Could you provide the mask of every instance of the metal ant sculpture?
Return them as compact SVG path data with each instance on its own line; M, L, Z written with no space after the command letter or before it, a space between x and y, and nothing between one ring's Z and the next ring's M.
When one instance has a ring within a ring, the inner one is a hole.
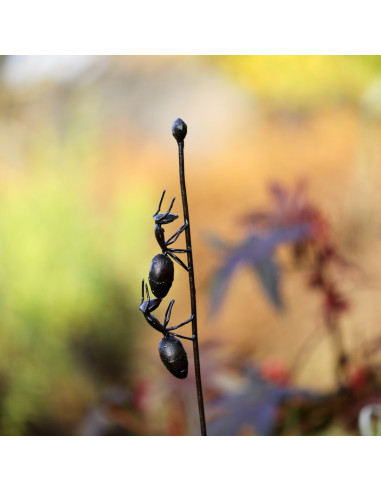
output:
M165 240L165 232L162 225L171 223L179 217L171 212L175 198L173 198L167 212L159 214L163 199L165 194L165 189L161 197L158 208L153 217L155 221L155 237L163 252L154 257L151 263L148 278L152 292L156 297L161 298L166 296L172 285L174 277L174 265L171 258L179 264L188 272L189 268L173 253L187 253L190 249L177 249L169 248L178 238L181 233L188 227L187 219L182 226L167 240Z
M180 379L186 378L188 373L188 362L187 355L182 344L176 337L192 341L194 338L172 333L171 332L191 322L194 316L192 315L185 321L173 327L167 328L171 315L173 305L175 301L173 298L166 309L163 325L152 313L160 304L162 300L157 298L150 299L148 287L143 278L142 283L142 296L139 308L142 312L147 322L155 329L164 335L159 344L159 354L162 361L166 368L176 377ZM144 288L146 289L147 301L144 300Z
M188 362L187 355L182 344L177 338L189 340L193 342L194 365L201 434L206 436L206 428L204 406L202 390L197 329L196 296L189 219L189 214L185 182L184 165L184 142L187 132L187 126L184 121L179 118L172 124L172 133L178 144L180 185L181 189L184 219L184 224L166 241L165 232L162 226L170 223L177 219L178 215L172 214L171 211L175 198L173 198L166 213L159 213L165 194L165 189L161 197L158 208L154 215L155 225L155 236L162 252L154 257L151 263L148 278L152 293L157 297L150 299L148 286L143 279L142 284L142 296L139 308L148 323L163 335L159 345L160 358L167 369L176 377L180 379L186 378L188 373ZM172 260L176 262L188 272L190 293L191 315L187 320L175 326L167 328L170 320L174 299L170 301L165 313L163 324L152 314L159 306L171 288L174 277L174 264ZM192 336L188 337L171 332L189 323L192 323ZM185 230L186 249L174 248L169 248ZM187 253L187 265L174 253ZM146 292L147 300L145 300L144 292Z

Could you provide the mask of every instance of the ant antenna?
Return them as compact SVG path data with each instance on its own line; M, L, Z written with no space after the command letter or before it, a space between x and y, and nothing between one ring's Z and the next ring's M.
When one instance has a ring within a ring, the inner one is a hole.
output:
M145 284L147 298L148 302L150 302L150 298L149 293L148 286L149 285Z
M173 206L174 200L175 202L175 197L174 197L171 202L170 206L166 214L170 214L169 213L171 210Z
M142 293L141 304L143 304L144 300L144 277L142 280Z
M162 203L166 190L164 189L160 200L158 208L155 214L154 215L154 216L158 214L160 210Z
M169 304L165 314L164 320L164 324L163 325L165 329L168 324L171 316L171 314L172 308L175 301L176 300L172 299Z
M175 196L172 200L168 210L163 216L162 219L166 218L169 214L173 206L174 200L175 202Z

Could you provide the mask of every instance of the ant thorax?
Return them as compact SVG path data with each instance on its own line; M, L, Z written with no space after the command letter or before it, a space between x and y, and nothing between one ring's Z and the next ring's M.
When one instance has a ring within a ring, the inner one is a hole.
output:
M160 223L156 223L155 226L155 231L154 231L156 239L163 252L167 249L165 242L165 232L163 228Z

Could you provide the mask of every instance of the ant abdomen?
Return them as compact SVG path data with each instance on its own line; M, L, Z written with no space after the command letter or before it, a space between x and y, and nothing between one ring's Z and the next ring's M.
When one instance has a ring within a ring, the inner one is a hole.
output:
M164 298L169 291L172 285L174 278L174 265L171 259L166 255L161 253L155 256L152 261L149 272L148 278L152 293L158 298Z
M164 337L163 337L159 344L159 351L160 357L163 363L168 370L177 378L182 379L186 378L188 373L188 362L187 355L181 342L176 338L172 335L168 334Z

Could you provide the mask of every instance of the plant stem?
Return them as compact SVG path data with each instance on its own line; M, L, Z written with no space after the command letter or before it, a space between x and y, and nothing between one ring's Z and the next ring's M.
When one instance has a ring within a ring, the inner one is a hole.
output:
M197 327L196 292L194 276L193 259L191 243L191 238L189 214L187 197L184 170L184 140L187 130L186 124L181 120L177 118L172 127L172 132L178 143L179 159L179 170L184 219L188 224L185 230L188 266L189 270L189 282L190 292L191 312L193 316L192 325L193 347L196 385L200 423L201 435L207 435L206 428L204 407L200 366Z
M336 353L336 373L337 381L339 388L344 388L346 379L345 374L345 369L348 361L348 357L344 349L341 331L338 323L336 319L331 319L328 323L328 328L331 334L333 343L334 349Z

